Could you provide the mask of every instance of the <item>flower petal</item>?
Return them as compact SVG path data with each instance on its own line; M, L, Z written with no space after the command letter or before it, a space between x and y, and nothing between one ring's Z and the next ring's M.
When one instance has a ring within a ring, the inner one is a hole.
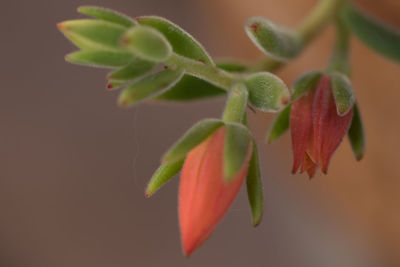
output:
M312 127L312 105L314 97L314 93L313 90L309 90L308 92L292 104L290 118L290 124L292 144L293 149L294 161L292 173L296 173L300 165L303 161L306 150L307 149Z
M188 256L207 239L228 209L238 192L245 178L247 171L252 149L248 151L246 162L236 177L229 183L224 183L223 166L223 155L226 132L225 126L215 132L212 136L191 151L187 157L182 170L179 197L179 216L182 242L184 253Z

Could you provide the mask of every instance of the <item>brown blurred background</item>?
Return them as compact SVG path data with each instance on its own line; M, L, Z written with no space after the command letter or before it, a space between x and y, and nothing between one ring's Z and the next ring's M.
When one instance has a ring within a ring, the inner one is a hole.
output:
M256 60L261 55L247 38L242 26L247 17L258 15L265 16L288 26L295 26L317 1L313 0L246 0L103 0L99 1L1 0L0 31L2 96L0 102L0 267L47 267L94 266L98 267L153 266L305 266L309 267L332 266L400 266L400 166L398 157L400 128L399 122L400 66L375 54L354 38L352 44L353 82L363 115L367 134L367 154L359 164L354 161L347 139L333 158L328 177L321 175L310 181L304 176L293 176L289 174L291 164L290 141L287 135L275 144L269 146L263 145L263 137L273 116L251 113L250 124L261 146L265 194L265 215L262 223L256 230L251 227L246 193L242 190L232 208L209 241L189 259L182 257L177 222L177 177L152 198L145 200L143 191L150 176L158 166L160 155L189 127L201 118L219 116L223 106L223 98L185 104L141 105L129 110L121 110L115 105L117 94L108 92L104 89L106 71L71 65L64 62L63 55L75 49L56 29L55 24L65 19L78 18L76 7L83 4L96 4L119 10L132 16L154 14L169 18L194 35L214 57L232 56L244 60ZM333 32L331 27L294 62L279 72L288 85L300 74L310 69L324 67L333 40ZM362 6L393 25L400 27L400 0L358 1Z

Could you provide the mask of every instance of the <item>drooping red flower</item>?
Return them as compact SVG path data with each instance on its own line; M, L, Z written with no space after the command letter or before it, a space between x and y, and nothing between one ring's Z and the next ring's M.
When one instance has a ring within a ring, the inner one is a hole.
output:
M208 238L224 215L233 201L239 190L243 182L246 175L252 150L250 146L246 160L241 169L233 180L229 182L225 182L223 171L223 163L224 145L226 133L225 127L222 127L214 133L199 145L192 150L187 156L181 174L179 198L179 219L180 223L181 237L184 253L188 256Z
M290 124L294 161L292 173L295 173L300 169L301 174L306 171L311 179L314 175L320 165L322 172L327 173L328 166L330 159L349 129L353 113L352 107L347 113L342 116L338 115L335 100L333 96L331 81L328 75L323 75L318 82L315 88L311 88L308 92L293 103L291 109L290 120Z

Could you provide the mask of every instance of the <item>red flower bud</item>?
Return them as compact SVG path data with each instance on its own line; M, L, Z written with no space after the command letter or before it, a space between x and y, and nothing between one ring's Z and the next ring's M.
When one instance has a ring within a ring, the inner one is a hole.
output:
M304 95L294 102L291 109L290 120L291 135L292 141L294 160L292 173L296 173L301 166L300 173L306 171L311 179L314 176L317 169L320 165L323 172L327 174L328 165L331 157L341 142L348 130L351 122L353 112L353 108L343 116L338 115L336 106L331 87L331 82L329 76L325 75L320 78L316 87L311 89Z
M223 169L223 163L224 147L226 132L225 127L221 127L208 138L195 148L188 154L183 167L181 175L179 198L179 216L181 235L184 253L188 256L208 238L231 204L238 192L243 182L246 175L252 151L251 142L246 160L238 174L232 181L227 183L224 178Z

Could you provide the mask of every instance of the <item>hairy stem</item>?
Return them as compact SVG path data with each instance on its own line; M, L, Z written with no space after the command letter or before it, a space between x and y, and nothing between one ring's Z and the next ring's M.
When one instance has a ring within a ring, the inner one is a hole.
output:
M178 55L174 53L165 63L168 67L173 68L183 68L187 74L192 75L205 80L217 86L226 90L230 90L232 85L235 81L239 79L238 75L235 75L222 70L213 65L211 65L189 59Z

